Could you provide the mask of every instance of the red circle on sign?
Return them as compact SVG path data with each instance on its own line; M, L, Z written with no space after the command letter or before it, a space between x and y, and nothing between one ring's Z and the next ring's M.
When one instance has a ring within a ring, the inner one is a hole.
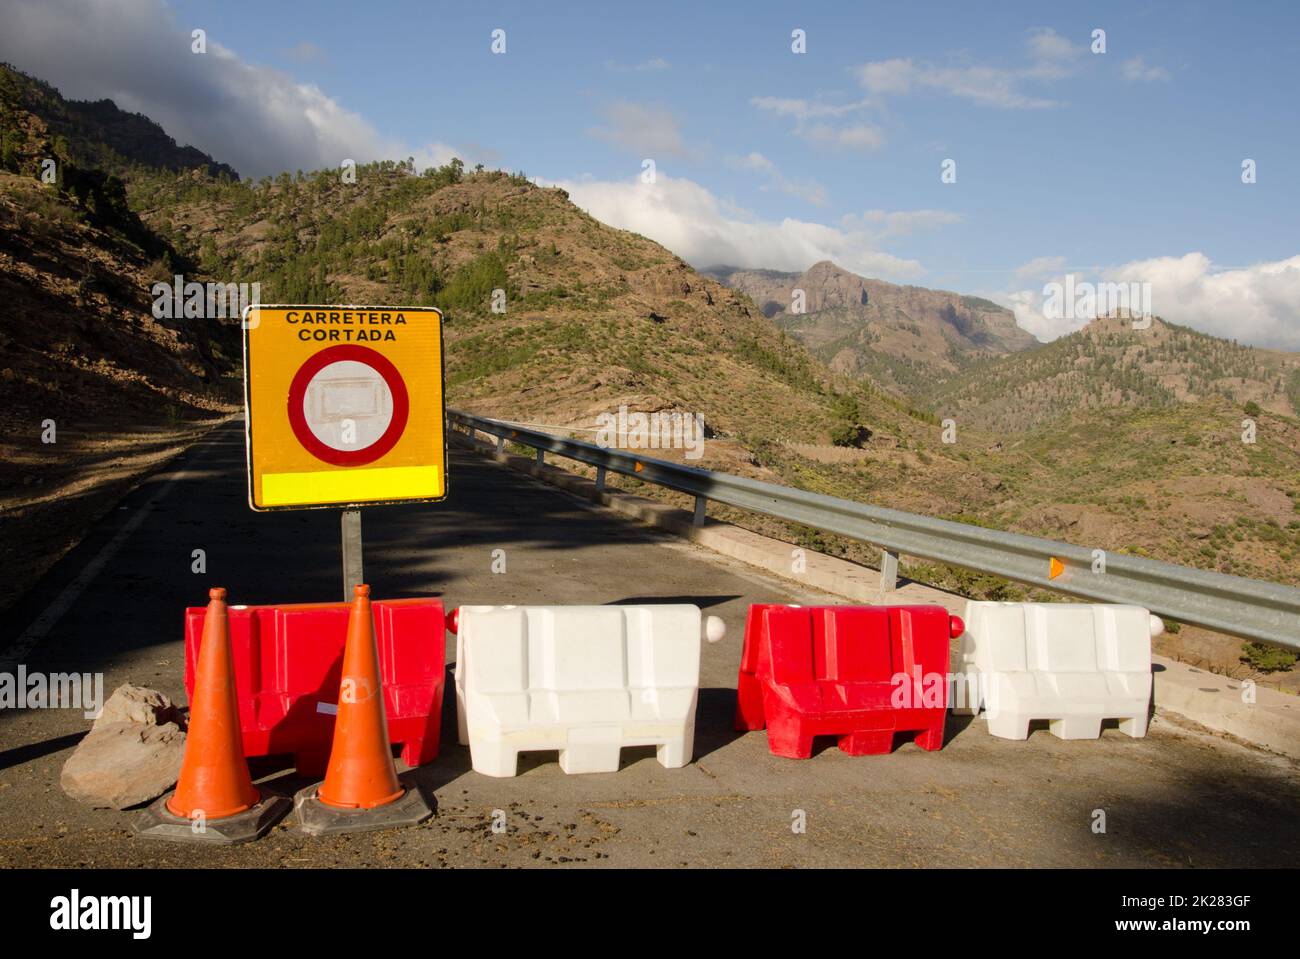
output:
M346 344L330 347L310 357L300 368L291 382L288 397L288 416L294 435L305 449L317 458L332 465L355 466L370 463L382 457L394 447L404 431L409 412L409 398L403 379L393 363L377 351L357 345ZM327 445L316 436L307 423L303 405L307 387L316 373L332 363L349 360L358 362L371 367L383 377L392 395L393 411L388 427L378 440L362 450L338 450Z

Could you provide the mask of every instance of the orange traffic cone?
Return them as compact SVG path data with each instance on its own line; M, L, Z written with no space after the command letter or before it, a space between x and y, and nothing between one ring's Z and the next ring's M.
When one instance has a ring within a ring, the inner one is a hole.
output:
M369 590L368 585L356 585L354 591L342 667L342 679L332 748L325 778L317 793L321 802L334 807L368 809L387 804L401 797L404 791L398 781L389 740Z
M225 588L212 588L206 614L196 673L188 736L176 791L166 803L167 810L177 817L189 818L197 812L210 819L226 817L249 809L259 801L259 792L253 785L243 753L233 671Z
M311 835L339 832L355 832L417 824L433 813L418 790L404 788L398 779L388 734L383 690L368 585L355 585L343 660L339 700L331 753L324 782L298 792L294 802L302 828Z
M225 588L210 588L191 706L189 728L176 790L148 807L134 823L137 833L151 837L189 841L236 843L258 838L289 808L286 797L263 796L253 784L243 752L231 650Z

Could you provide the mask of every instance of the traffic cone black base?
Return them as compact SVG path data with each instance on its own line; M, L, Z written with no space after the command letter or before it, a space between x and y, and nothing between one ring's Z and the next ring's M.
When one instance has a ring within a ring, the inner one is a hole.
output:
M401 797L386 804L369 809L336 807L323 802L316 796L321 783L316 783L297 792L293 801L296 816L302 831L311 836L375 831L417 825L432 816L432 809L418 788L410 781L401 783L405 788Z
M170 792L156 800L138 814L132 821L132 829L138 837L171 841L223 845L233 845L252 841L261 837L290 811L292 804L287 797L271 793L262 787L260 801L245 811L217 819L206 820L200 817L189 818L176 816L167 807L165 802L173 796Z

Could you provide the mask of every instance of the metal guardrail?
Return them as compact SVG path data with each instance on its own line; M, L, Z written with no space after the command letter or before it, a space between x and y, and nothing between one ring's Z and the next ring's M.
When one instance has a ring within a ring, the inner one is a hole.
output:
M1104 572L1094 572L1095 550L1071 544L964 524L851 501L724 473L694 468L556 436L517 425L449 410L449 422L497 437L498 451L510 440L535 449L540 466L547 451L597 468L597 488L603 489L606 470L695 496L695 525L703 523L706 502L710 500L866 542L883 549L882 580L892 586L899 553L986 573L1085 599L1142 606L1159 615L1244 638L1268 641L1300 650L1300 589L1111 552L1104 553ZM1053 579L1047 575L1052 557L1064 564L1064 571Z

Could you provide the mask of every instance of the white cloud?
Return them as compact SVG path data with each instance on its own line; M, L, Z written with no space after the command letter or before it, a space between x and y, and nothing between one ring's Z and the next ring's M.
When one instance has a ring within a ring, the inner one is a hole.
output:
M866 150L878 149L886 141L883 132L877 127L864 123L860 123L837 128L827 124L816 124L802 131L801 135L812 141L853 149Z
M1029 31L1026 44L1032 62L1039 71L1065 71L1066 65L1081 57L1084 49L1049 28L1035 28Z
M901 57L861 64L853 70L866 98L839 103L793 97L755 96L749 102L757 109L794 120L794 134L814 143L870 152L883 146L887 137L879 125L859 119L851 119L853 114L875 108L883 109L890 97L903 96L919 90L942 93L987 106L1009 109L1035 109L1057 106L1059 102L1024 90L1025 85L1049 83L1071 75L1078 69L1086 49L1049 28L1034 28L1025 35L1026 63L1015 68L968 63L959 58L941 65Z
M756 152L752 152L745 157L739 160L736 164L739 168L749 170L762 172L774 175L777 171L774 163L770 160L761 154Z
M984 66L972 66L959 68L928 69L919 76L919 83L956 97L968 99L981 105L1009 109L1040 109L1058 105L1057 101L1042 97L1026 95L1018 90L1020 73Z
M618 148L643 157L660 157L664 156L685 157L689 154L676 120L672 113L666 108L619 100L606 105L603 110L606 126L589 129L589 134Z
M908 94L919 88L970 100L982 105L1008 109L1032 109L1056 106L1057 101L1023 92L1022 87L1028 82L1048 82L1069 76L1076 70L1084 49L1049 28L1037 28L1028 32L1025 43L1028 57L1026 65L1012 68L979 64L938 65L899 58L862 64L856 71L859 83L867 93L877 97Z
M1044 342L1056 339L1079 327L1063 328L1052 324L1044 315L1041 295L1034 291L1026 290L1003 295L991 295L989 298L1011 309L1018 326Z
M721 199L692 180L668 177L660 172L654 184L643 184L638 178L630 181L562 181L547 183L564 188L576 204L604 223L650 237L697 267L725 264L741 267L801 271L820 260L829 259L846 268L863 275L902 279L915 277L924 272L919 262L893 256L876 248L872 235L866 230L844 228L789 218L778 221L761 220Z
M762 174L765 178L765 183L760 189L764 191L775 190L798 197L814 205L823 206L828 203L825 188L815 181L787 178L768 157L756 152L752 152L745 157L728 160L729 165L737 169Z
M866 211L859 216L849 215L841 218L840 226L869 234L878 242L924 230L931 230L946 225L962 222L963 218L960 214L947 210L926 209L899 211L888 211L876 209Z
M895 58L890 60L870 62L859 67L857 72L860 84L869 94L905 94L909 91L917 71L910 59Z
M1042 256L1030 260L1016 269L1013 274L1013 279L1017 282L1027 282L1043 278L1052 274L1059 274L1065 266L1065 258L1061 256Z
M868 104L864 101L845 104L830 104L822 102L813 102L800 98L785 98L769 96L751 97L750 104L760 109L782 116L791 116L799 120L804 120L825 117L839 117L863 108Z
M654 57L635 64L627 64L614 60L607 60L605 64L606 68L615 72L656 72L671 69L671 63L662 57Z
M1300 351L1300 256L1238 268L1217 269L1204 253L1195 252L1179 257L1160 257L1132 262L1092 275L1074 272L1075 283L1150 283L1151 312L1166 320L1213 335L1263 347ZM1025 289L1000 298L1014 310L1018 323L1041 340L1052 340L1084 326L1092 316L1051 318L1044 315L1045 293L1040 289ZM1057 274L1052 282L1065 283L1065 277Z
M279 70L247 63L209 33L206 54L192 54L189 27L181 28L162 0L97 0L93 4L68 0L6 0L5 28L0 34L0 58L59 87L67 97L92 99L111 98L123 109L142 113L154 120L181 144L191 144L236 168L244 176L260 176L286 170L335 167L348 157L359 162L415 156L420 167L444 163L453 155L474 159L444 143L410 144L381 135L372 125L312 84L302 84Z
M1132 81L1168 81L1170 77L1168 71L1161 67L1146 64L1141 55L1127 60L1122 65L1122 71L1125 79Z
M837 121L868 106L870 102L865 100L842 104L830 104L822 102L811 102L805 99L765 96L751 98L750 103L760 110L784 117L792 117L795 121L794 134L815 143L858 150L874 150L883 145L885 138L883 131L871 124L863 122L840 125L830 121Z
M289 58L299 63L324 63L328 61L328 56L322 48L309 41L303 41L285 51Z
M1129 263L1111 272L1110 278L1119 281L1150 281L1154 313L1170 320L1211 334L1261 346L1300 350L1300 255L1278 261L1261 263L1241 268L1215 271L1209 258L1201 253L1189 253L1182 257L1164 257Z
M784 98L771 96L751 97L750 104L762 110L772 112L782 116L793 116L797 118L802 118L808 114L809 106L808 101L798 98Z

